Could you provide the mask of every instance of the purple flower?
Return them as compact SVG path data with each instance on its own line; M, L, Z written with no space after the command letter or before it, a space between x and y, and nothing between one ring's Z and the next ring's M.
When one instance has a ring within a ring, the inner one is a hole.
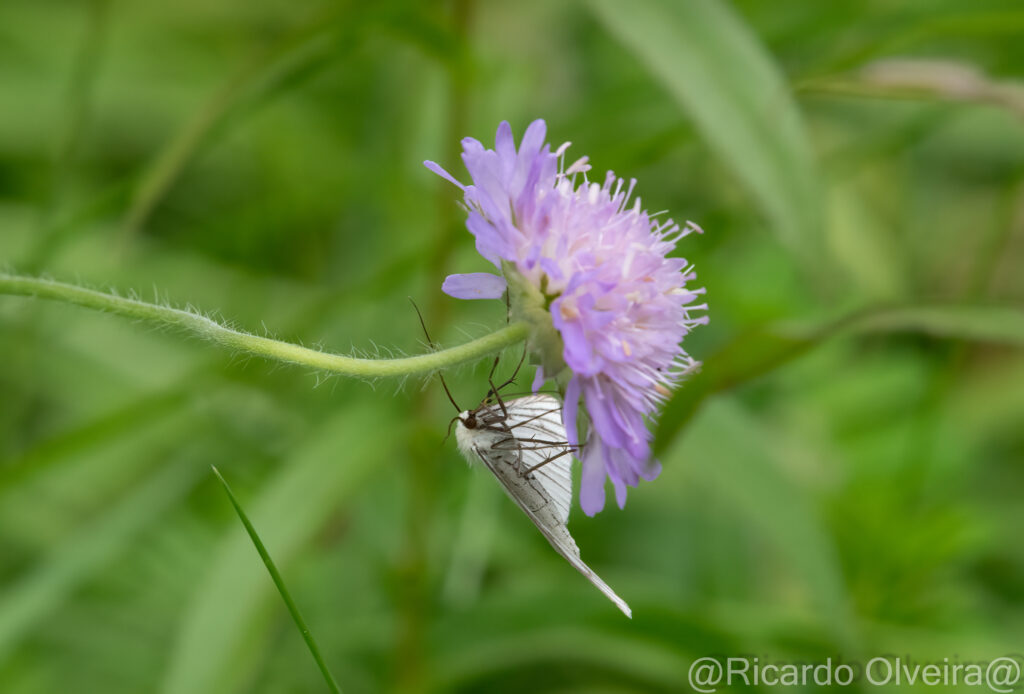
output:
M580 503L589 516L603 509L605 474L612 480L620 508L625 504L626 486L657 477L661 466L651 458L648 418L659 408L681 377L698 365L680 346L691 328L707 322L707 316L690 316L708 307L697 300L704 290L685 286L697 277L685 259L667 257L681 238L700 228L688 223L683 229L669 220L656 221L641 209L639 197L629 204L635 181L626 184L609 171L602 184L588 181L586 157L564 168L566 143L553 152L545 141L546 127L542 119L529 125L517 151L509 123L499 124L493 151L472 138L463 139L463 159L473 182L466 187L432 161L425 166L463 189L468 228L475 238L478 252L502 271L502 276L480 273L448 276L442 290L461 299L500 298L508 288L514 313L547 324L547 331L557 330L557 355L545 355L539 326L530 344L544 359L533 386L536 391L548 376L564 384L563 418L570 443L576 445L578 405L581 395L590 424L583 449Z

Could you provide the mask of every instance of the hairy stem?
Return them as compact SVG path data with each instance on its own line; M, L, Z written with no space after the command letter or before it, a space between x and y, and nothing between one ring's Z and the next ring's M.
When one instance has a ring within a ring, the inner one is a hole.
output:
M485 336L455 347L417 356L393 359L367 359L322 352L290 343L254 335L230 328L196 312L168 307L41 278L0 273L0 294L27 296L64 302L156 324L180 329L224 347L253 355L352 377L369 378L418 375L470 362L527 339L528 327L522 323L514 323Z

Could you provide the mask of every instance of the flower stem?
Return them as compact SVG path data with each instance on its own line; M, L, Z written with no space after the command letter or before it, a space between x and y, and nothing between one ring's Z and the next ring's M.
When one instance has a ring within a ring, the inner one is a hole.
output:
M181 329L221 346L254 355L347 376L364 378L395 377L424 374L478 359L526 339L529 328L523 323L514 323L482 337L458 346L417 356L393 359L367 359L322 352L290 343L254 335L227 327L194 311L177 309L45 279L4 273L0 273L0 294L19 295L59 301L165 326Z
M340 688L325 662L318 646L289 592L279 572L255 529L237 500L227 482L215 466L211 466L212 471L223 487L230 501L268 571L286 606L307 645L309 650L322 674L329 690L334 694L341 694Z

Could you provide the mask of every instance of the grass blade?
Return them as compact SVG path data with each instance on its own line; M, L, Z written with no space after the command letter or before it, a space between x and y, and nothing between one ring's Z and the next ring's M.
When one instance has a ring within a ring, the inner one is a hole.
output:
M288 610L300 631L304 640L324 678L329 690L335 694L340 694L341 691L335 679L324 661L317 643L290 594L278 570L255 529L237 500L227 482L216 467L211 465L211 469L223 487L229 499L251 540L267 569Z
M371 478L394 459L392 440L401 440L401 430L390 437L370 437L365 434L382 426L381 422L395 422L393 411L361 403L338 411L306 432L302 443L291 450L275 472L261 484L259 492L247 506L249 516L261 527L261 541L273 549L276 562L284 566L296 559L331 519L358 495ZM269 582L262 576L249 538L232 526L224 531L220 544L209 558L206 575L198 578L178 629L176 642L159 690L163 694L224 694L241 690L263 663L258 645L266 638L269 624L264 615L277 599ZM338 460L340 450L345 452L344 462Z

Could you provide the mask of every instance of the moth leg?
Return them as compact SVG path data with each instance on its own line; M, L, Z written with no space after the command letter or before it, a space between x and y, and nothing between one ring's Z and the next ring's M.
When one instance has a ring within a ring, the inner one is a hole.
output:
M548 415L558 411L561 407L556 407L546 411L510 426L509 425L509 429L513 429L524 425L534 421L540 418Z
M499 386L495 386L492 379L497 362L497 357L488 379L491 390L501 407L507 419L507 412L500 396L500 391L509 385L514 384L517 376L524 362L527 355L527 349L524 345L524 351L511 377Z
M570 452L579 450L583 447L579 444L573 445L564 440L556 440L540 439L535 435L528 438L515 439L514 437L502 439L497 443L505 443L509 441L515 441L519 450L542 450L546 448L567 448ZM532 445L523 445L525 444L534 444Z
M509 379L502 387L514 383L523 364L527 355L528 349L524 341L524 346L523 353L518 363L516 368L513 373Z
M515 460L510 462L517 475L522 476L522 448L519 441L513 436L509 436L498 440L491 445L491 450L511 453L515 453Z
M499 390L509 384L507 382L500 387L495 387L493 380L493 376L499 361L500 355L495 358L495 359L488 377L488 382L490 386L491 390L488 396L489 398L492 393L501 409L504 421L508 419L508 413L503 400L500 395Z
M566 449L570 452L574 452L580 450L582 446L571 446L563 442L535 441L537 445L529 446L520 445L518 450L527 451L532 451L557 448L560 449Z
M549 457L537 464L531 467L524 472L519 473L524 476L528 476L545 465L573 451L568 448L564 448L561 452Z
M552 448L565 448L571 452L581 449L579 445L571 445L563 441L555 441L532 438L528 439L516 439L513 437L509 437L498 440L492 445L492 449L499 450L513 451L518 450L540 450ZM534 445L523 445L525 444L536 444Z

